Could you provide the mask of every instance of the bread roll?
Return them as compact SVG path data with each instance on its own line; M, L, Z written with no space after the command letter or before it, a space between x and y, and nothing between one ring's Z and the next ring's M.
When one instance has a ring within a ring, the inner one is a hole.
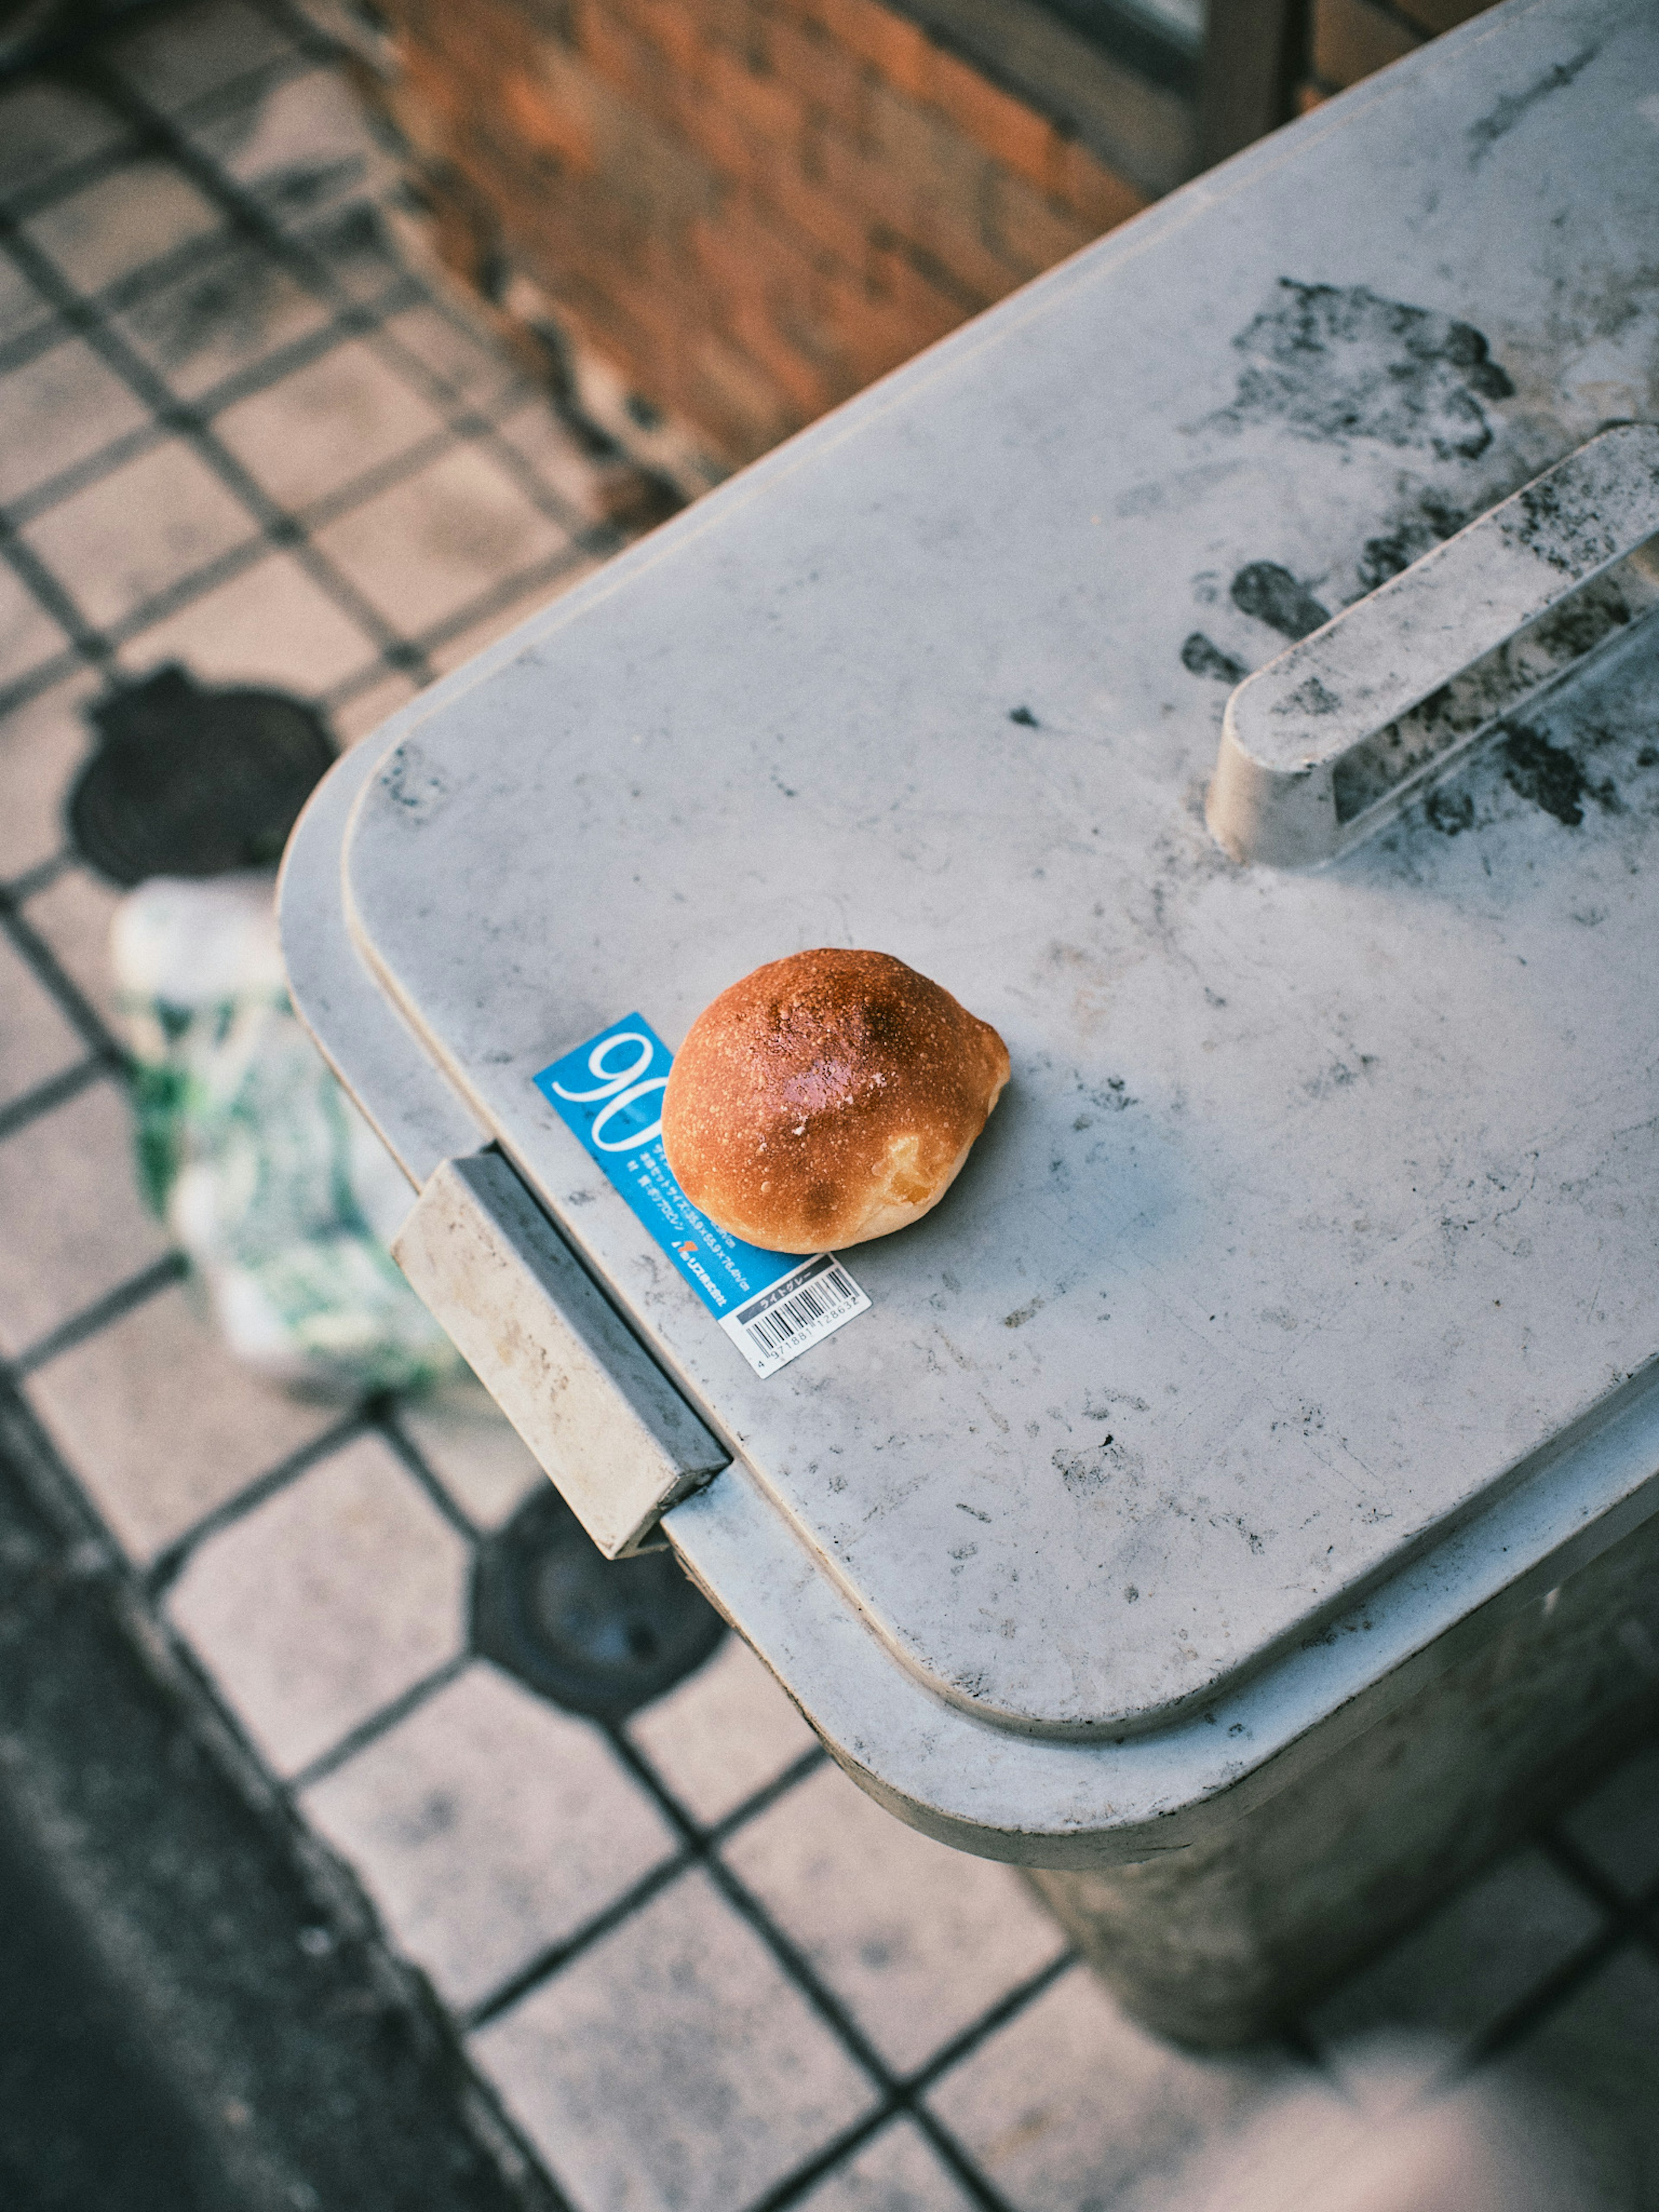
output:
M885 953L827 949L805 951L759 968L720 994L698 1016L676 1059L662 1102L662 1135L668 1162L687 1198L727 1233L766 1249L805 1253L842 1248L902 1229L929 1211L951 1184L1010 1075L1010 1057L1000 1036L937 985Z

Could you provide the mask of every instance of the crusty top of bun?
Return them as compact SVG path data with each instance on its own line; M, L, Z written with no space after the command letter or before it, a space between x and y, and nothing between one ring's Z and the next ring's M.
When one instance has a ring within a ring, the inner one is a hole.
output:
M663 1142L671 1169L689 1200L728 1233L764 1249L805 1253L842 1248L902 1228L931 1209L953 1181L1010 1075L1009 1054L1000 1036L936 984L885 953L826 948L802 952L759 968L719 995L696 1020L675 1060L661 1107Z

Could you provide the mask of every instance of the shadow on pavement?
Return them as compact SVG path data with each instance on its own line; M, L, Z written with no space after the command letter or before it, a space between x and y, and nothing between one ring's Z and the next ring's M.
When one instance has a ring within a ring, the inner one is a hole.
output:
M70 1533L66 1480L16 1392L0 1378L0 2201L9 2212L556 2212L557 2200L489 2109L430 1997L386 1959L348 1881L307 1850L274 1791L263 1806L236 1785L208 1741L213 1725L185 1683L167 1684L166 1644L155 1638L161 1677L141 1660L134 1633L155 1638L97 1532Z

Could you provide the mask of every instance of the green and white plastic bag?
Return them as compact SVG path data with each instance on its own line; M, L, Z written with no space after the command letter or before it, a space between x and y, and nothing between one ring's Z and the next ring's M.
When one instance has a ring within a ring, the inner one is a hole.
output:
M221 1331L240 1358L272 1380L338 1394L425 1386L457 1374L459 1357L396 1268L386 1247L412 1200L402 1173L316 1051L290 1007L278 946L272 875L258 872L198 880L153 878L125 897L112 923L112 953L128 1042L133 1055L140 1185L204 1285Z

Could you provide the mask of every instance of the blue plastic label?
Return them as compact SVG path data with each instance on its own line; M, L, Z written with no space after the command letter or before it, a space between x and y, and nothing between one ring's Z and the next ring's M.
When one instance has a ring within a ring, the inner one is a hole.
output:
M764 1250L734 1238L708 1219L685 1198L669 1167L661 1140L660 1107L673 1055L637 1012L619 1021L537 1073L533 1081L682 1273L760 1375L769 1374L868 1307L869 1300L831 1255L801 1256Z

